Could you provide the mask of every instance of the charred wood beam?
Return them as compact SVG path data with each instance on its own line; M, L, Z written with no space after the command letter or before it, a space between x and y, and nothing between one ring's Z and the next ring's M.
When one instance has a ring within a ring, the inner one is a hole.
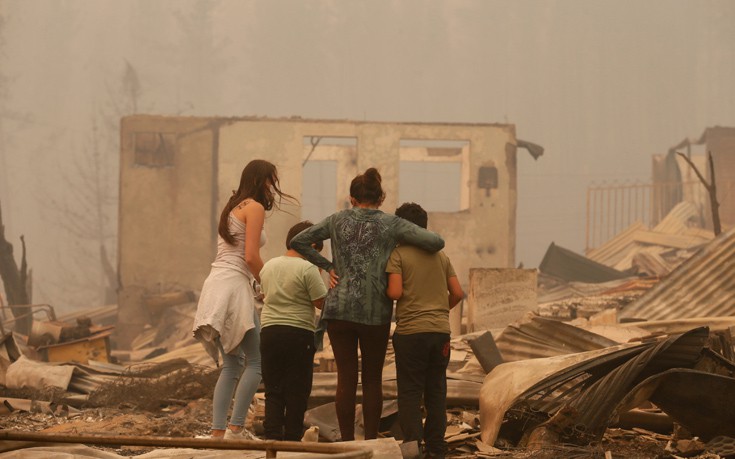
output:
M711 180L711 182L707 181L689 157L683 153L677 152L677 155L681 156L695 173L707 191L708 191L712 215L714 236L721 234L721 225L719 213L719 203L717 199L716 189L715 174L713 159L711 152L708 152L708 162Z
M79 435L56 433L23 432L3 429L0 433L0 441L20 441L54 443L68 443L94 445L119 446L119 445L157 447L214 449L266 451L266 457L276 457L276 452L305 452L319 454L310 457L319 458L368 459L372 457L372 450L355 445L283 441L235 440L184 438L145 436L101 435Z
M7 298L8 303L16 320L16 330L20 333L27 335L30 333L32 318L27 308L15 308L12 306L23 305L27 305L31 302L27 287L28 277L27 273L26 248L24 237L20 237L22 246L21 267L22 268L18 269L13 253L13 246L5 239L5 230L2 218L2 211L0 207L0 277L2 279Z

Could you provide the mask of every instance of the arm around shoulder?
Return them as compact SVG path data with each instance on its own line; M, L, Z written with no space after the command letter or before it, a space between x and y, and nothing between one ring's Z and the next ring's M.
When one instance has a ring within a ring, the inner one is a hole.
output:
M415 246L427 251L434 253L443 249L445 245L445 241L438 234L420 227L402 218L397 217L397 222L398 240L402 243Z

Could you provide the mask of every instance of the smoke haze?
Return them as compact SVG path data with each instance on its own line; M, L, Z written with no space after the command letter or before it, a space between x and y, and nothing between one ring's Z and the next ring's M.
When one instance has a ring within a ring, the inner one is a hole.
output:
M66 307L97 305L104 301L98 265L100 247L106 247L113 264L116 251L116 206L120 116L136 113L202 116L257 116L419 122L513 123L518 137L545 146L545 154L537 161L519 149L518 180L517 262L537 267L550 241L581 253L585 243L585 191L591 183L651 180L651 155L662 153L685 137L698 137L707 126L735 126L735 1L636 0L494 1L481 0L429 1L424 0L318 1L75 0L51 1L0 0L0 197L6 237L20 254L19 234L25 234L34 281L34 301Z

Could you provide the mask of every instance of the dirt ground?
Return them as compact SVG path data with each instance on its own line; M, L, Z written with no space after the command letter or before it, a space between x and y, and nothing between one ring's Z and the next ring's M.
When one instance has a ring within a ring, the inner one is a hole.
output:
M208 434L211 420L211 399L197 399L182 405L171 405L156 411L141 410L133 407L115 407L91 408L60 415L17 411L0 417L0 428L32 432L71 433L76 435L91 434L142 436L194 437ZM503 454L491 457L520 458L605 458L606 451L610 452L612 458L674 458L665 449L667 441L657 440L628 430L610 429L601 444L586 447L564 446L536 452L507 448ZM470 439L455 445L448 457L461 458L488 457L478 452L474 445L475 439ZM126 456L135 456L151 451L150 447L124 446L120 448L98 448ZM702 455L697 457L719 457Z
M32 405L30 411L16 410L0 416L0 428L28 432L137 436L154 436L190 438L209 434L212 409L211 395L218 372L195 367L169 364L164 367L150 368L134 376L119 378L115 383L104 386L90 396L89 403L96 407L76 409L64 403L65 393L0 389L0 396L46 401ZM448 438L451 458L497 457L512 458L616 458L621 459L676 458L666 448L669 439L666 435L619 429L609 429L599 444L582 447L571 445L560 445L541 451L532 452L503 445L501 440L496 444L503 452L485 453L477 443L479 436L479 412L476 407L451 407L447 410L449 430L458 431L457 426L463 426L461 435ZM262 394L258 394L259 402L252 406L245 426L257 433L263 417ZM151 451L150 447L123 446L119 448L97 448L126 456L135 456ZM712 459L718 455L693 454L688 457ZM150 377L145 380L140 379L141 373ZM471 425L464 423L468 418Z

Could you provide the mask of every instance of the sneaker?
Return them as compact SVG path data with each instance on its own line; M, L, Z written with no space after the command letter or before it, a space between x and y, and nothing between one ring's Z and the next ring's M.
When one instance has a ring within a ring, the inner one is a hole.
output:
M256 436L251 432L244 428L238 432L234 432L228 428L224 435L224 440L243 440L260 441L261 439Z

